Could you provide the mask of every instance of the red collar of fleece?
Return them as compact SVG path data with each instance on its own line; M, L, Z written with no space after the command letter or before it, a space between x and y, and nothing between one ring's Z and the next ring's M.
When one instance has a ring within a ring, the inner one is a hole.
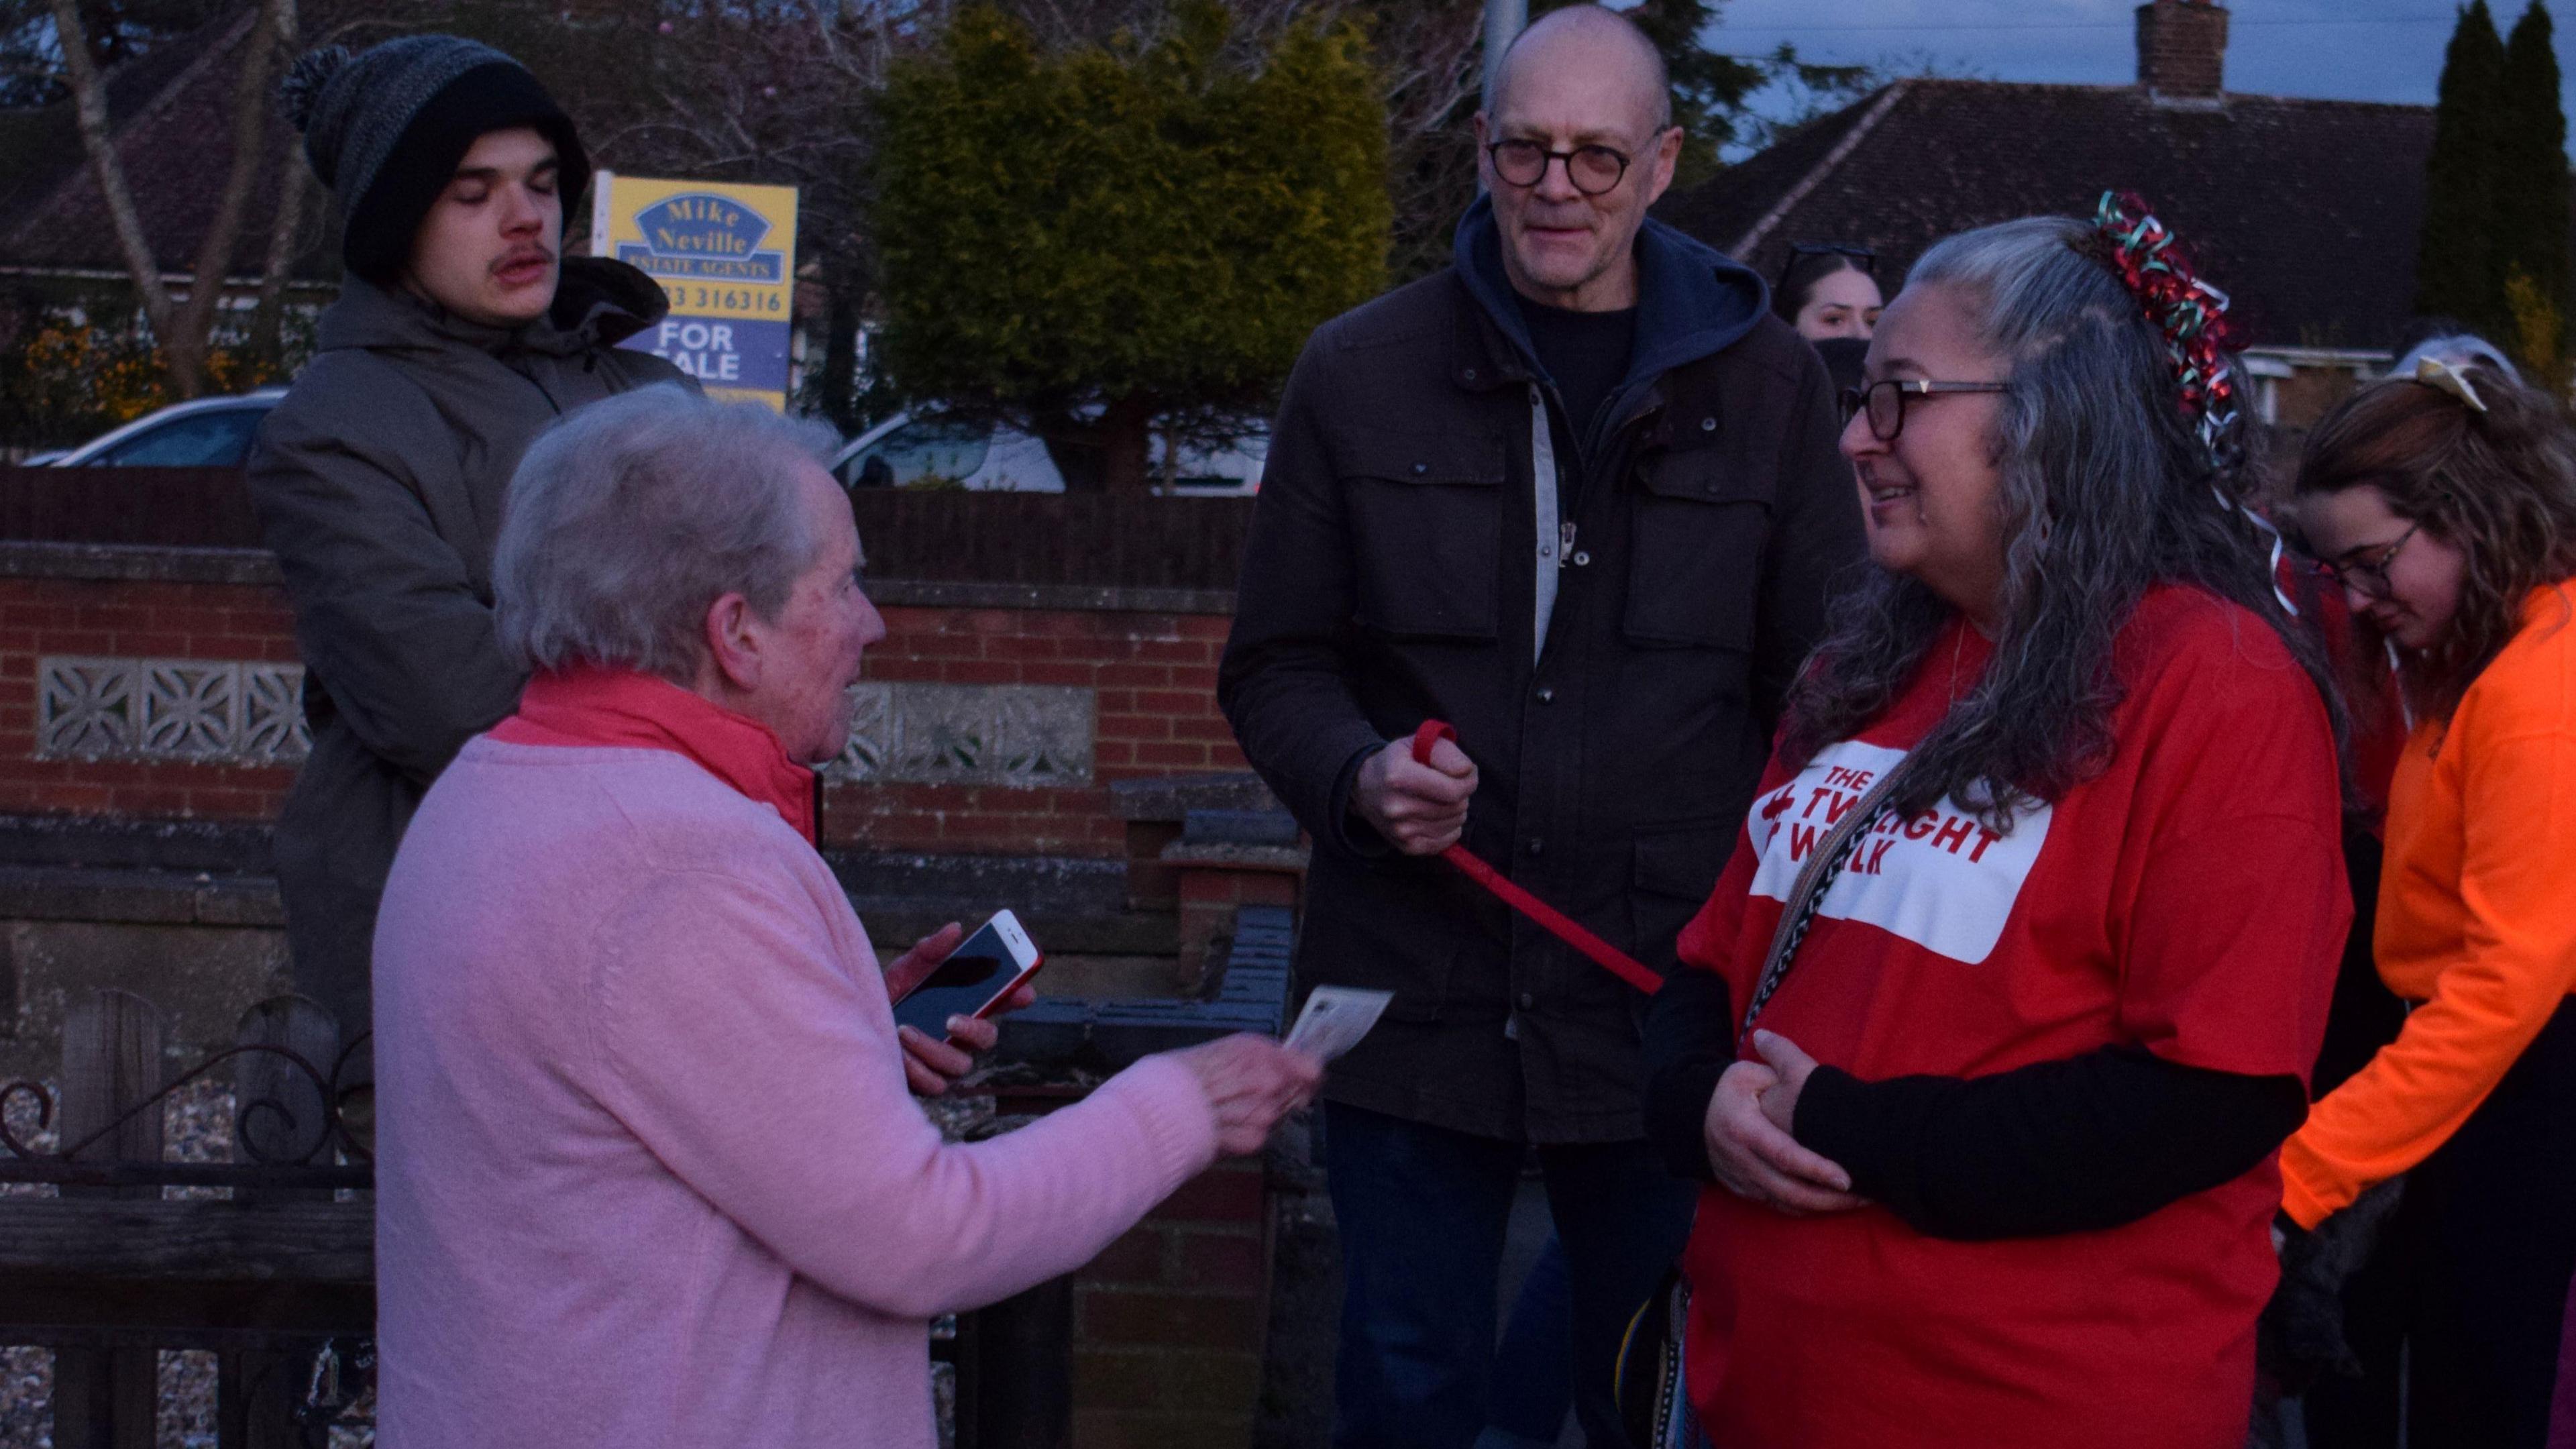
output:
M490 731L493 739L520 745L659 749L685 756L751 800L770 805L811 843L816 838L811 770L792 761L773 732L763 724L672 683L631 670L579 666L565 672L536 674L526 687L517 712Z

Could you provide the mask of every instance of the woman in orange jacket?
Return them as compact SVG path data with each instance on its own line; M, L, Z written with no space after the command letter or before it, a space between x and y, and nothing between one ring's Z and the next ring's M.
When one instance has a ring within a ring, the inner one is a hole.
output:
M2411 1173L2387 1250L2397 1262L2396 1312L2408 1345L2406 1403L2411 1448L2539 1449L2544 1441L2576 1241L2576 914L2576 437L2549 398L2487 366L2428 363L2414 376L2371 385L2330 415L2311 437L2296 485L2301 527L2366 631L2390 644L2412 728L2391 788L2375 944L2381 978L2413 1007L2397 1038L2321 1100L2281 1152L2285 1217L2310 1230L2379 1181Z

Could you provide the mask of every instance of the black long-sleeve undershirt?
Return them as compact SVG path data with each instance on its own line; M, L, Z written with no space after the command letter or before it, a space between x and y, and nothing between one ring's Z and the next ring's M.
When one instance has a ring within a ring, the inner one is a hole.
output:
M1713 1181L1702 1127L1719 1078L1734 1059L1731 998L1726 982L1713 972L1682 965L1671 971L1650 1003L1642 1037L1646 1073L1645 1120L1648 1137L1672 1174L1685 1179Z
M1846 1169L1856 1193L1879 1203L1927 1236L1973 1241L2101 1229L2132 1222L2182 1198L2226 1182L2254 1167L2302 1123L2306 1092L2295 1076L2251 1076L2174 1064L2136 1046L2115 1046L1976 1078L1913 1076L1868 1083L1832 1067L1818 1066L1802 1089L1793 1124L1798 1141ZM1646 1034L1648 1132L1675 1171L1710 1178L1701 1126L1718 1077L1732 1060L1732 1016L1725 983L1712 973L1687 967L1672 974L1650 1010Z

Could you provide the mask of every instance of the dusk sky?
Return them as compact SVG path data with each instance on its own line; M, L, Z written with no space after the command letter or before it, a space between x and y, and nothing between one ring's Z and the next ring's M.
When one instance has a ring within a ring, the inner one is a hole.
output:
M1806 59L1842 63L1880 63L1899 71L1918 70L1927 60L1943 73L2030 82L2129 83L2135 79L2134 0L1726 0L1713 38L1720 49L1739 54L1763 53L1788 40ZM2233 5L2225 82L2230 91L2430 104L2435 98L2443 51L2455 22L2455 8L2438 0L2244 0ZM2576 79L2575 13L2562 0L2552 14L2562 74ZM2488 0L2500 32L2508 32L2527 0ZM2563 104L2576 111L2576 86L2563 92Z

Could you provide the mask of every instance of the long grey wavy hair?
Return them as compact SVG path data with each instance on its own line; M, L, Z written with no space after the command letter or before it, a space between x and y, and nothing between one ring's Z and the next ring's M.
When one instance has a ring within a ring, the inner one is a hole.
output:
M2214 462L2183 409L2161 336L2105 260L2095 229L2070 218L2039 216L1947 237L1913 266L1906 286L1951 286L1967 302L1983 343L2010 368L1995 438L2006 569L1994 658L1984 677L1919 747L1897 810L1915 814L1947 796L2000 831L2033 803L2052 802L2105 766L2114 746L2111 717L2124 692L2113 671L2113 639L2152 585L2192 585L2249 609L2278 632L2321 690L2341 744L2344 716L2317 640L2288 617L2273 593L2268 540L2239 508L2239 478ZM1892 705L1955 610L1917 580L1876 569L1838 607L1830 632L1790 696L1781 754L1793 763L1858 732Z

